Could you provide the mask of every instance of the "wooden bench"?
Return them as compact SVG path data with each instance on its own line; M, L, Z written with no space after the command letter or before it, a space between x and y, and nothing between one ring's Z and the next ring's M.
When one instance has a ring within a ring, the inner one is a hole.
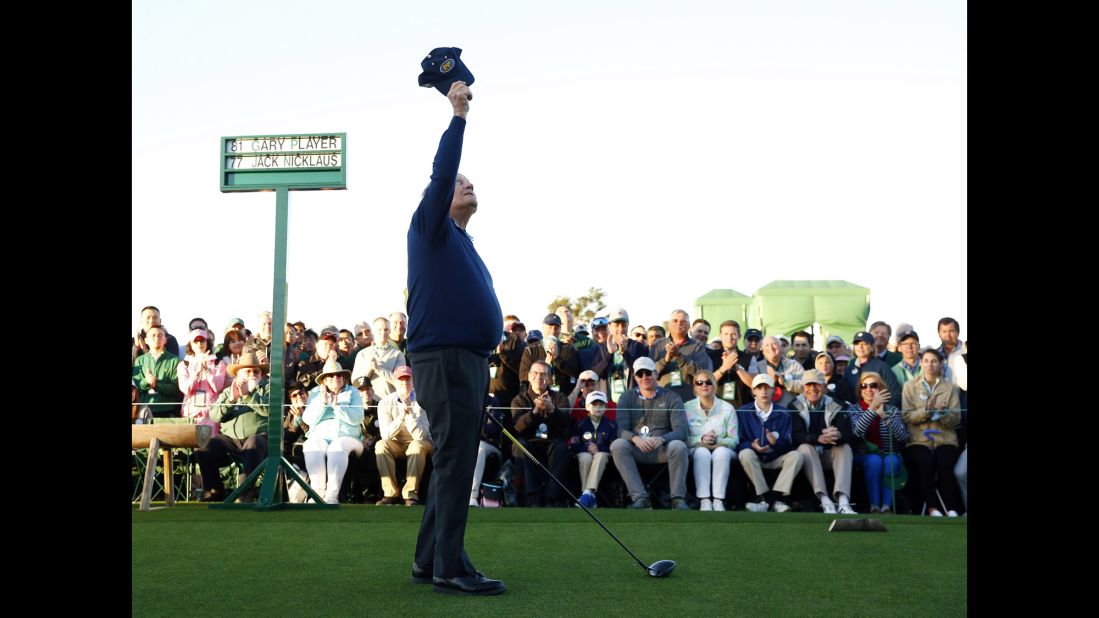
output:
M150 511L158 454L163 447L164 486L166 507L174 505L174 497L172 473L172 448L204 448L211 438L212 430L209 425L171 424L136 424L132 426L132 449L148 448L148 457L145 471L140 510Z

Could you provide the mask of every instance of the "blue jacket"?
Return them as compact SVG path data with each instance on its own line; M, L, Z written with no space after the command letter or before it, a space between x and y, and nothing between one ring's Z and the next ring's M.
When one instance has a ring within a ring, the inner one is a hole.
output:
M770 447L769 451L760 455L761 462L770 462L782 456L793 449L792 428L792 421L788 413L787 409L777 404L773 404L772 411L764 425L761 421L753 402L737 409L739 429L739 443L736 449L738 453L745 449L751 449L752 440L758 440L761 445L768 445L769 443L763 433L764 429L770 432L778 432L779 436L776 443Z
M450 212L462 150L465 120L455 115L442 138L434 161L430 184L412 218L407 237L408 269L407 281L409 314L407 338L409 352L423 352L447 348L463 348L487 358L500 342L502 314L490 274L473 245L472 238L451 219Z
M610 445L618 436L618 427L616 422L603 417L596 430L590 416L587 416L574 424L568 444L573 453L587 452L588 443L595 443L600 452L610 452ZM582 437L586 432L590 432L594 435L592 440L586 440Z

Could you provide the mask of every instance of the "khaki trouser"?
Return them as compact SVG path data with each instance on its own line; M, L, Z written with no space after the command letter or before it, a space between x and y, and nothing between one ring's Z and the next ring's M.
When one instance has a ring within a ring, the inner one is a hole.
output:
M833 497L837 497L840 493L850 496L850 491L853 457L850 446L846 444L837 445L823 451L823 455L818 453L814 445L802 444L797 449L803 455L804 464L803 469L815 493L828 495L824 473L824 468L833 471L835 479Z
M428 458L434 450L431 442L414 440L406 428L402 427L392 439L378 441L375 445L376 460L385 497L395 497L399 493L396 475L396 457L407 457L406 480L402 494L403 499L419 500L419 483Z
M596 492L608 462L611 457L610 453L604 452L599 452L593 456L590 452L581 452L577 454L581 482L584 490L587 491Z
M738 457L744 470L752 481L757 495L762 498L769 489L761 469L772 469L781 468L774 490L788 496L794 481L803 464L803 456L797 451L791 451L771 462L761 463L757 453L749 447L739 452Z

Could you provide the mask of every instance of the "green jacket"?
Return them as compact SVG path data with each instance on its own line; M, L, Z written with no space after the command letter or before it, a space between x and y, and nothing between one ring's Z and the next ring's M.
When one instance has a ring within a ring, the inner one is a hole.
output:
M266 377L253 392L235 401L231 401L232 383L221 393L211 411L210 418L221 423L221 433L242 441L255 434L268 434L270 385Z
M151 404L150 409L155 417L181 417L181 409L179 405L183 399L183 395L178 386L177 369L181 359L166 350L155 361L150 352L137 357L132 366L132 378L139 388L139 404ZM156 377L155 393L149 393L151 386L145 376L147 370ZM174 405L155 405L157 404L176 404Z

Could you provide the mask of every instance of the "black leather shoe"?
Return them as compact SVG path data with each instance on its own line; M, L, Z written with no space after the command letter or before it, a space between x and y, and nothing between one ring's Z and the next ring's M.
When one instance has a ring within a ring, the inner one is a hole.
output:
M380 506L395 505L402 504L403 500L398 496L393 496L389 497L384 497L380 500L378 500L375 504Z
M415 584L428 584L432 583L433 577L433 566L424 566L414 562L412 567L412 571L410 581ZM475 574L484 578L484 573L477 570L475 570Z
M484 595L496 595L506 591L506 586L502 581L489 579L479 574L450 578L433 577L433 590L438 593L453 594Z

